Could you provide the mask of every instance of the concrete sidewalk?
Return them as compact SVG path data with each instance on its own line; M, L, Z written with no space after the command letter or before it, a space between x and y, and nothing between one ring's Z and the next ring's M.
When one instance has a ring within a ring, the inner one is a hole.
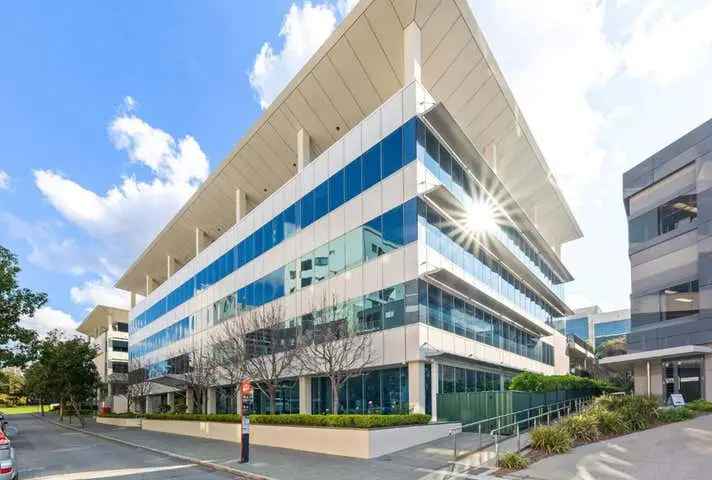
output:
M549 457L516 474L511 474L509 478L516 479L549 480L705 480L712 478L712 415L703 415L691 420L658 427L609 440L575 448L570 453Z
M452 457L452 442L446 438L375 459L363 460L260 446L251 446L251 463L239 464L240 445L235 443L201 439L184 436L97 424L91 419L87 425L86 431L113 439L179 456L186 460L229 467L240 472L262 476L276 480L303 480L319 478L337 478L341 480L414 480L475 479L486 478L490 470L459 464L452 465L448 463Z

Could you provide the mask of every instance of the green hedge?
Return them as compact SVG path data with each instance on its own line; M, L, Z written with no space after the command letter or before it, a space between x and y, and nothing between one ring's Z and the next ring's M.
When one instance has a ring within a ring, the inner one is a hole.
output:
M206 421L224 423L240 423L241 419L241 416L237 414L211 414L207 415L203 414L197 414L160 413L156 414L145 414L143 418L151 420L167 420L190 421Z
M421 425L429 423L431 418L429 415L421 414L383 415L351 415L347 414L341 415L318 415L287 414L283 415L250 415L250 422L257 424L306 426L348 428L379 428L412 425Z
M99 413L98 415L99 417L114 418L125 418L123 419L140 418L144 415L128 412L130 413Z
M291 414L272 415L266 414L254 414L249 417L252 424L279 425L307 426L324 427L351 428L378 428L411 425L422 425L430 422L431 416L422 414L386 415L313 415ZM212 414L208 415L196 414L181 414L170 413L166 414L144 414L143 418L151 420L206 421L228 423L238 423L242 420L239 414Z
M509 386L510 390L534 392L547 392L567 390L572 391L588 390L598 394L615 390L616 389L605 382L589 378L569 374L565 375L546 375L528 372L524 372L517 375L513 378Z

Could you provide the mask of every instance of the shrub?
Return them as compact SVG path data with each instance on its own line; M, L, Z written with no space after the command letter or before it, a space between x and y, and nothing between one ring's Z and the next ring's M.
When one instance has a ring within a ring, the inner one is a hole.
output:
M653 421L657 418L657 414L658 404L656 398L645 396L621 396L620 405L617 410L622 416L625 423L630 431L636 431L648 428Z
M690 408L684 407L674 408L662 409L658 411L658 420L664 423L670 423L677 422L690 419L694 417L694 412Z
M598 421L596 416L589 411L576 415L568 417L561 422L561 426L572 438L574 440L587 443L595 441L599 435Z
M565 429L557 425L552 426L541 426L534 429L530 434L531 444L533 448L543 451L548 454L558 454L567 452L572 448L573 442L571 436Z
M143 418L151 420L168 420L191 421L205 421L225 423L240 423L241 419L241 416L237 414L212 414L208 415L200 414L194 414L162 413L158 413L156 414L145 414Z
M141 414L131 413L133 412L121 413L114 413L108 412L110 413L99 413L98 415L99 417L116 418L141 418L142 416Z
M690 409L700 412L712 412L712 402L700 399L690 402L686 406Z
M429 423L431 416L422 414L386 415L318 415L286 414L284 415L252 415L250 418L252 423L259 424L282 425L310 426L325 427L350 428L379 428L412 425L420 425Z
M505 454L500 457L498 463L498 467L510 470L520 470L526 468L528 465L528 459L519 453L515 452L510 452Z
M594 416L597 421L600 434L605 435L616 435L626 433L628 431L627 426L621 414L615 411L610 411L600 407L594 407L589 412L589 414Z
M536 392L569 391L589 391L594 394L599 394L605 391L611 391L616 390L605 382L593 379L569 374L565 375L547 375L529 372L524 372L515 376L510 383L509 390Z

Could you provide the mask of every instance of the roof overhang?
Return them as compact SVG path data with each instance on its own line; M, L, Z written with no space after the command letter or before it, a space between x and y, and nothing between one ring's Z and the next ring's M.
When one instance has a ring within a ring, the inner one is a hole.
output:
M712 348L706 346L692 345L673 347L626 354L603 358L598 362L602 365L613 367L618 367L629 366L636 363L652 360L692 355L708 354L712 353Z
M317 156L403 87L404 28L415 21L421 31L422 83L436 101L442 102L479 152L496 151L496 172L513 197L554 248L567 241L581 237L581 232L549 169L477 24L466 0L421 1L411 0L361 0L265 111L227 156L117 282L118 288L138 293L145 292L147 275L161 283L167 276L166 259L168 255L186 265L195 255L195 228L216 239L235 224L235 192L238 188L247 195L248 210L260 203L297 172L297 132L302 128L308 133L313 156Z
M92 309L90 313L85 318L81 324L77 327L77 331L91 337L95 337L99 333L108 328L108 317L111 316L113 321L128 323L128 310L102 305L98 305Z

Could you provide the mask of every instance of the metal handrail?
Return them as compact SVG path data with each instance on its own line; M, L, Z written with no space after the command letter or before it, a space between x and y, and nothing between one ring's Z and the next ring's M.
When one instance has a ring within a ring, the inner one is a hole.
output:
M555 410L546 412L536 416L525 419L503 426L499 426L491 431L490 435L495 437L495 453L496 461L499 462L499 433L494 433L504 429L514 427L516 431L517 441L517 451L521 451L521 443L520 428L519 426L521 423L534 421L534 426L536 426L536 420L545 416L547 416L547 425L550 424L551 418L551 413L557 413L557 418L561 418L560 412L567 409L567 415L569 415L571 410L571 405L563 406ZM573 406L574 411L580 411L588 404L592 397L586 397L584 398L576 399L565 402L564 403L570 402Z
M556 410L551 409L560 405L569 405L580 400L591 398L589 397L583 397L581 398L565 400L559 402L532 407L525 409L492 417L449 429L448 436L453 436L453 458L457 460L457 441L456 434L461 433L467 428L477 426L479 439L478 450L482 448L482 425L488 423L497 422L497 429L491 430L490 435L496 431L515 424L500 426L501 419L526 413L528 420L539 417L531 417L529 413L533 410L539 410L541 416L555 412L559 412L562 408L561 406ZM527 420L523 420L515 423L520 423ZM542 412L545 408L547 412Z

